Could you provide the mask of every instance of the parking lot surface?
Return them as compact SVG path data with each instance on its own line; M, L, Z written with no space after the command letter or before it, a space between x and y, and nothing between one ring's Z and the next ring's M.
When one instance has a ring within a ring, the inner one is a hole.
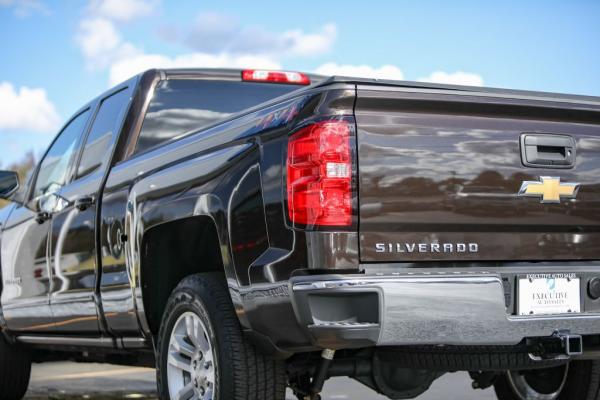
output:
M155 371L151 369L101 364L89 364L65 362L34 364L30 388L26 398L38 400L55 399L53 400L70 399L156 399L155 386ZM471 390L471 381L466 373L452 373L444 376L435 382L428 391L417 399L422 400L491 400L496 399L492 389L483 390ZM323 395L323 400L379 400L386 399L354 380L345 378L335 378L327 381ZM292 396L288 394L288 400L295 400Z

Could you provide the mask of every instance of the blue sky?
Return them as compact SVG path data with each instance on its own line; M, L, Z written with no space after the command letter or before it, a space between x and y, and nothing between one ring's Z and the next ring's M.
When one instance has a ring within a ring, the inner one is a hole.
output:
M259 2L235 1L97 0L80 1L0 0L0 165L6 165L20 158L28 150L33 149L37 154L45 148L61 125L77 108L115 83L141 70L152 67L264 67L430 81L595 95L600 95L600 0L536 1L426 1L265 1Z

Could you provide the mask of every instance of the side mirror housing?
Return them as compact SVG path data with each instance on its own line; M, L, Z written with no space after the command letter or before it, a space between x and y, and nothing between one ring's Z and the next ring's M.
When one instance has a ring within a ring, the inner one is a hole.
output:
M17 173L12 171L0 171L0 198L4 199L8 199L18 190L19 186L19 179Z

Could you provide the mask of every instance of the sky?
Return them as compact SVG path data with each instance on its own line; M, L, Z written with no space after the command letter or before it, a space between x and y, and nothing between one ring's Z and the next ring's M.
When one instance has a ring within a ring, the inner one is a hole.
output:
M7 166L32 149L39 156L69 117L81 106L113 85L143 70L156 67L222 67L273 68L335 74L535 90L600 96L600 0L514 0L492 1L481 0L349 1L244 1L90 0L84 1L0 0L0 166Z

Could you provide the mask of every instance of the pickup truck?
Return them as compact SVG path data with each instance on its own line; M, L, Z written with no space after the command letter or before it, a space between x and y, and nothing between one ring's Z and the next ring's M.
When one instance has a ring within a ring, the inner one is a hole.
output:
M318 399L327 378L346 375L392 399L416 398L444 373L468 370L475 388L493 387L499 399L600 399L600 98L383 80L321 76L283 71L190 69L186 70L149 70L107 91L82 107L61 129L27 182L20 186L14 172L0 172L0 196L12 202L0 211L1 279L0 391L2 399L22 399L27 389L32 363L66 359L156 367L158 392L161 399L281 400L292 394L301 399Z

